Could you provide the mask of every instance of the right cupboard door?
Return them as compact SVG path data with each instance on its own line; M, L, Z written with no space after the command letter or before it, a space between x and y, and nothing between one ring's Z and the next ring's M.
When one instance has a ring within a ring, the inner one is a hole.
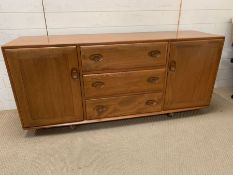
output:
M168 110L184 108L189 108L196 107L205 106L209 105L218 67L221 55L224 39L217 39L215 40L204 40L188 41L172 42L170 46L170 53L168 65L168 73L165 100L164 110Z

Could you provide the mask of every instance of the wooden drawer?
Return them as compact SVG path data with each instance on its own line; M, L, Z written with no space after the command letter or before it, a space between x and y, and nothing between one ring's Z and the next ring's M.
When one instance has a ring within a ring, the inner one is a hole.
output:
M124 94L141 92L145 92L158 90L162 90L164 86L165 74L165 69L159 69L148 70L136 71L122 72L114 73L94 74L84 75L84 85L85 97L88 98L99 97L103 97L113 95Z
M86 100L86 104L87 118L90 119L98 119L103 118L116 117L125 115L129 115L146 113L150 113L160 111L162 110L162 93L151 93L149 94L144 94L127 96L115 97L98 99Z
M132 68L151 67L159 65L166 65L166 58L167 42L158 42L156 43L147 43L125 44L106 45L86 46L81 46L81 53L83 69L84 72L97 71L102 71L124 69Z

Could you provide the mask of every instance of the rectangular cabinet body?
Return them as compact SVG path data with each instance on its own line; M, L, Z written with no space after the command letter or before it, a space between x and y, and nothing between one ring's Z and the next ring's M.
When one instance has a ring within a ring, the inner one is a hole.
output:
M179 33L171 32L115 34L84 35L39 37L22 37L4 45L2 49L20 117L23 128L35 128L50 127L74 124L80 124L121 119L162 114L195 109L207 107L210 103L212 93L220 59L224 41L224 37L205 33L190 31L184 31Z

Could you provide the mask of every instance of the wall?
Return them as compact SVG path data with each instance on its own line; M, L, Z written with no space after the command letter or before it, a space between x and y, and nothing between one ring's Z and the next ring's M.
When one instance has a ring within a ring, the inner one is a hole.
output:
M44 20L43 15L43 10L41 5L41 1L35 0L22 0L18 1L16 0L0 0L0 45L1 45L10 40L14 39L19 36L26 35L45 35L46 33ZM5 66L2 55L0 53L0 110L10 109L15 108L15 104L11 88L7 74Z
M180 0L161 0L157 1L153 0L100 0L68 0L44 0L44 4L49 35L62 34L95 33L130 32L159 31L163 31L176 30L179 14ZM184 30L188 29L226 35L226 40L222 60L217 78L216 87L233 85L233 67L230 63L230 59L233 55L233 51L230 44L231 27L230 20L233 16L233 4L232 0L183 0L180 30ZM43 13L42 0L0 0L0 45L19 36L28 35L46 35L45 23ZM5 66L3 60L2 55L0 55L0 110L16 108Z
M183 0L181 15L180 30L197 30L217 34L221 34L226 36L226 39L222 56L222 58L217 77L217 80L215 84L215 87L229 86L233 86L233 64L230 63L230 58L233 58L233 49L231 46L231 18L233 18L233 0Z

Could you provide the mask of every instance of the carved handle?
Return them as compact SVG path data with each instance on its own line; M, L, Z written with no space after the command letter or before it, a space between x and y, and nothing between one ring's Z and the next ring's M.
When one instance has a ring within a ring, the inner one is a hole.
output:
M159 58L161 56L161 52L157 50L152 50L154 51L150 51L148 54L149 56L155 58Z
M99 115L107 111L107 107L103 105L97 105L94 109L94 111L95 109L98 114Z
M99 54L92 54L94 55L90 55L89 59L95 62L98 62L103 60L103 55Z
M159 81L159 77L150 77L146 80L150 83L154 83L153 84L158 82Z
M175 72L176 70L176 61L174 60L172 60L169 65L169 69L171 72Z
M103 88L104 86L104 82L100 81L95 81L97 82L92 83L92 87L99 88Z
M79 73L77 69L78 68L72 68L71 71L71 75L72 79L78 79L79 77Z
M147 100L145 104L149 106L154 106L158 104L158 102L154 100Z

